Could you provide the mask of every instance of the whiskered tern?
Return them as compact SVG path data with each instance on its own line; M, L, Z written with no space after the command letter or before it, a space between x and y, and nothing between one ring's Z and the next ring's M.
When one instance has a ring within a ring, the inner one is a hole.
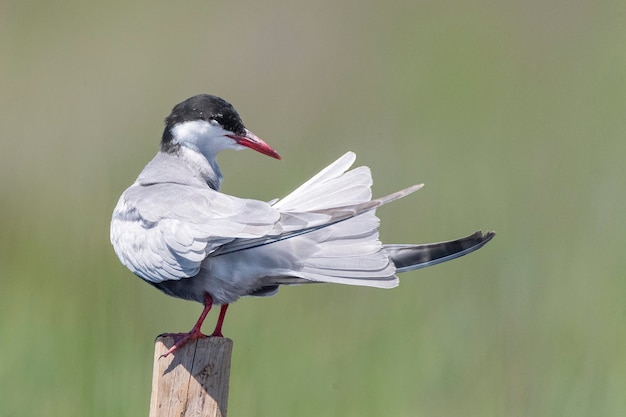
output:
M243 296L267 296L276 294L281 285L312 283L333 283L385 288L398 286L397 274L437 264L463 256L480 248L495 236L494 232L477 232L461 239L431 244L381 244L378 231L379 220L375 214L377 208L421 189L422 183L381 198L371 199L372 178L369 168L364 165L350 170L356 155L349 151L284 198L267 202L230 196L219 192L223 177L216 160L218 153L226 149L239 150L249 148L274 158L281 159L275 150L245 127L235 108L220 97L204 94L190 98L175 106L166 120L160 150L135 181L121 196L113 213L110 231L111 242L121 262L137 276L169 295L202 303L205 308L190 333L172 334L177 342L166 355L173 352L191 340L204 337L201 326L212 305L221 305L220 313L212 336L222 336L222 326L228 305Z

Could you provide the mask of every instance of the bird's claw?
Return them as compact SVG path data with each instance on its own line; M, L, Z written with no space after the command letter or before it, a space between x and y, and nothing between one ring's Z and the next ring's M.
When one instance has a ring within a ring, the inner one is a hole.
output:
M209 337L198 330L194 329L188 333L165 333L160 335L160 337L170 337L174 339L174 345L166 352L159 357L161 358L166 357L178 350L184 346L188 343L194 340Z

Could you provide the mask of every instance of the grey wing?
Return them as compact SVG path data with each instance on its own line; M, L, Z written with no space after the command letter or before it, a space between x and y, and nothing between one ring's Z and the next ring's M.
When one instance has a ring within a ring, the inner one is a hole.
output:
M340 158L286 197L272 205L260 201L240 199L219 193L214 190L176 184L134 185L122 195L111 224L111 240L121 261L140 277L155 283L199 275L202 267L210 271L211 278L218 281L248 283L266 277L268 286L287 282L282 280L292 277L310 281L386 287L397 285L394 266L378 239L376 208L418 190L422 185L414 186L380 199L371 200L371 175L368 167L359 167L346 172L355 159L351 151Z
M306 282L327 282L388 288L397 285L396 270L378 238L378 219L375 215L375 208L405 196L421 188L420 184L379 199L371 200L371 175L369 169L363 166L346 172L354 160L354 154L347 153L286 197L272 205L281 212L281 219L274 230L266 236L249 239L237 239L225 244L210 255L207 260L211 265L212 274L225 277L235 271L246 278L242 280L264 277L261 281L267 287L279 284ZM243 265L256 265L248 269Z
M142 186L135 184L122 195L114 212L111 224L111 241L120 260L133 272L146 280L156 283L168 280L175 280L196 275L200 269L202 261L212 252L221 246L236 239L247 238L258 238L271 232L280 218L280 213L268 204L260 201L236 198L212 190L178 184L157 184Z
M281 219L275 228L267 235L259 238L237 239L222 246L215 251L212 256L222 255L253 248L266 245L317 231L354 218L374 210L383 205L404 197L422 188L423 184L419 184L378 199L358 203L351 205L321 209L307 212L281 212ZM328 199L327 204L335 204L334 200ZM351 232L344 232L351 236Z
M273 200L269 203L281 213L281 217L275 228L267 235L260 238L246 239L238 239L221 247L212 254L214 256L227 254L266 245L312 232L358 216L390 202L403 197L421 188L423 184L413 186L379 199L371 200L371 191L372 179L369 167L363 166L347 171L355 161L356 155L352 152L348 152L314 176L284 198Z

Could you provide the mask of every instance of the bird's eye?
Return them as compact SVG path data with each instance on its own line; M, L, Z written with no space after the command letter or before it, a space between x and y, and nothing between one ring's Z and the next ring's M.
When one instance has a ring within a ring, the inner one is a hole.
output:
M220 123L215 119L210 119L209 122L212 126L220 126Z

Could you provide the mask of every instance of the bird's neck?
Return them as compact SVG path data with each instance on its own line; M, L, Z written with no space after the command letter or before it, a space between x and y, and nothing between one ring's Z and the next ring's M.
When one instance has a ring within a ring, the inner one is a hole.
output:
M202 177L212 189L219 191L223 178L221 171L217 163L215 156L209 156L195 150L182 146L180 149L180 157L186 160L190 167Z

